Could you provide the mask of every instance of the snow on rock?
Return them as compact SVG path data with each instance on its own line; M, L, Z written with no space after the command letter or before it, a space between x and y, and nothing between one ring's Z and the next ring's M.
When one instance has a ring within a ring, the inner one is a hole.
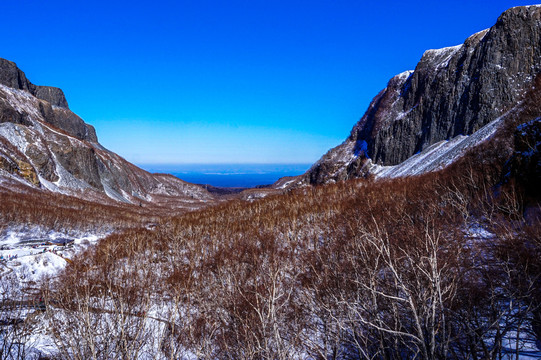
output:
M406 81L414 72L414 70L407 70L395 76L397 78L403 81Z
M432 49L428 50L423 54L423 58L429 58L433 60L431 60L435 65L435 70L447 67L451 58L461 49L463 45L457 45L455 46L447 47L439 49Z
M463 155L466 150L486 140L495 133L503 121L504 115L491 122L469 136L465 136L461 135L449 140L445 140L434 144L428 147L419 153L414 155L405 161L397 165L391 166L383 166L371 164L371 172L378 178L392 178L418 175L423 173L441 169L449 165Z
M122 202L129 203L129 200L128 200L121 194L108 185L108 183L102 179L102 184L105 192L107 196L117 201Z
M20 125L12 123L0 123L0 137L2 137L17 148L21 153L25 153L29 143L26 138L26 134L24 128Z
M281 185L276 188L278 189L284 189L288 188L291 184L295 183L296 179L292 179L294 180L289 180L284 183Z
M0 184L7 184L15 180L28 187L41 188L46 191L54 192L86 199L103 199L107 197L119 202L137 204L144 200L161 207L165 204L180 208L194 204L199 199L198 207L204 206L206 202L215 200L212 195L197 185L189 184L173 178L149 173L131 164L121 157L109 151L99 144L96 138L88 134L93 129L67 108L56 106L56 102L48 105L47 100L37 98L30 92L13 88L0 84L0 109L7 114L0 124ZM8 185L3 188L9 191L25 191L23 186L12 188Z
M5 97L7 101L15 110L21 114L27 114L31 116L36 119L43 119L38 109L39 100L29 93L27 91L11 88L4 85L0 84L0 91Z

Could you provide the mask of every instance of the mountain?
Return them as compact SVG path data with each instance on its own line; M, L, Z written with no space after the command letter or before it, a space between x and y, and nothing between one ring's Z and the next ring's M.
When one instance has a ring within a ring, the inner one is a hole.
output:
M501 15L494 26L471 36L461 45L435 50L426 50L414 71L407 71L393 77L385 88L373 99L363 117L356 123L347 139L340 145L332 149L319 160L296 183L320 184L373 175L381 177L392 177L418 174L440 168L452 162L469 148L487 139L496 131L508 114L519 107L525 93L531 88L536 75L541 72L541 5L510 8Z
M122 202L142 205L147 204L186 208L195 208L212 200L213 196L201 187L164 174L151 174L137 167L99 144L94 128L70 110L62 90L54 87L38 86L31 83L15 63L0 58L0 189L10 191L27 187L79 197L88 200Z
M13 63L3 60L0 67L0 350L3 359L360 359L541 359L541 74L538 70L540 19L538 6L509 9L492 29L472 36L461 47L427 52L414 72L400 74L379 94L344 144L330 151L302 177L284 177L270 188L253 188L234 195L231 190L211 189L226 201L195 211L173 211L199 207L214 200L205 190L167 175L149 174L99 145L94 129L70 111L61 89L33 86Z

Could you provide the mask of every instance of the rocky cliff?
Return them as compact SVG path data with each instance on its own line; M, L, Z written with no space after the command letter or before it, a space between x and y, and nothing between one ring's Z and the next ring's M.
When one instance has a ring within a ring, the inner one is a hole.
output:
M0 188L9 189L11 184L23 184L36 188L92 199L102 200L108 198L117 201L139 204L157 204L166 203L170 206L187 207L195 207L214 198L209 193L199 186L187 183L169 175L151 174L131 164L116 154L109 151L99 144L93 127L87 124L69 109L64 93L58 88L34 85L28 80L23 72L11 61L0 59Z
M513 7L502 14L493 27L470 36L462 45L436 50L426 50L414 71L407 71L392 78L385 89L374 98L364 115L354 127L346 141L326 154L306 173L302 181L317 184L368 175L373 167L367 165L375 164L388 166L399 164L439 142L473 134L517 105L537 74L541 73L541 6Z
M94 128L86 123L79 117L69 110L68 103L62 90L58 88L46 86L37 86L33 84L28 80L23 72L12 62L4 59L0 59L0 84L4 85L9 88L25 91L39 100L38 109L41 116L45 122L56 127L81 140L87 140L93 142L98 142ZM22 124L24 116L12 112L11 106L6 106L6 99L4 95L0 99L0 122L11 122L18 121Z

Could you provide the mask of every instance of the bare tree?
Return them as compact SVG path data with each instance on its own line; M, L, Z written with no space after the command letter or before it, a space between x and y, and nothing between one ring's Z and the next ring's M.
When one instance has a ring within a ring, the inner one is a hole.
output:
M23 293L21 284L15 273L11 271L8 267L3 267L3 272L0 276L0 359L25 359L32 347L32 333L36 328L35 318L36 314L41 311L40 305L36 299ZM2 268L4 265L0 264Z

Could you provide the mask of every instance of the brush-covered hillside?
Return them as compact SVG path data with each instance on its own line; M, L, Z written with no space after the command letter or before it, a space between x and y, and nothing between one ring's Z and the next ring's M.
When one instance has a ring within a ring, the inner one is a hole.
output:
M539 190L539 132L541 109L541 77L525 95L520 109L511 113L490 139L465 152L463 156L445 169L416 176L391 179L360 179L313 187L305 187L251 202L236 200L175 217L162 218L154 229L135 229L112 235L72 257L64 272L41 283L39 294L45 308L33 318L48 326L31 328L50 346L39 350L53 358L215 359L524 359L541 354L537 344L541 335L541 218Z
M459 47L426 52L415 71L399 75L376 97L345 143L331 150L302 177L281 179L272 189L254 189L195 210L174 213L180 203L158 200L165 177L140 172L99 146L90 126L80 123L80 132L62 125L62 115L68 111L57 90L41 89L21 80L0 86L0 98L10 121L0 122L2 171L0 214L10 224L37 224L55 231L68 223L72 228L97 229L104 223L113 224L100 233L100 239L64 238L52 231L45 242L10 231L0 251L0 359L335 359L541 359L541 266L541 7L529 6L507 10L491 29L474 35ZM182 203L201 203L210 194L170 177L167 187ZM52 213L44 212L48 200L54 204ZM97 193L112 203L95 202ZM140 201L143 206L111 200ZM58 194L65 187L71 196Z

